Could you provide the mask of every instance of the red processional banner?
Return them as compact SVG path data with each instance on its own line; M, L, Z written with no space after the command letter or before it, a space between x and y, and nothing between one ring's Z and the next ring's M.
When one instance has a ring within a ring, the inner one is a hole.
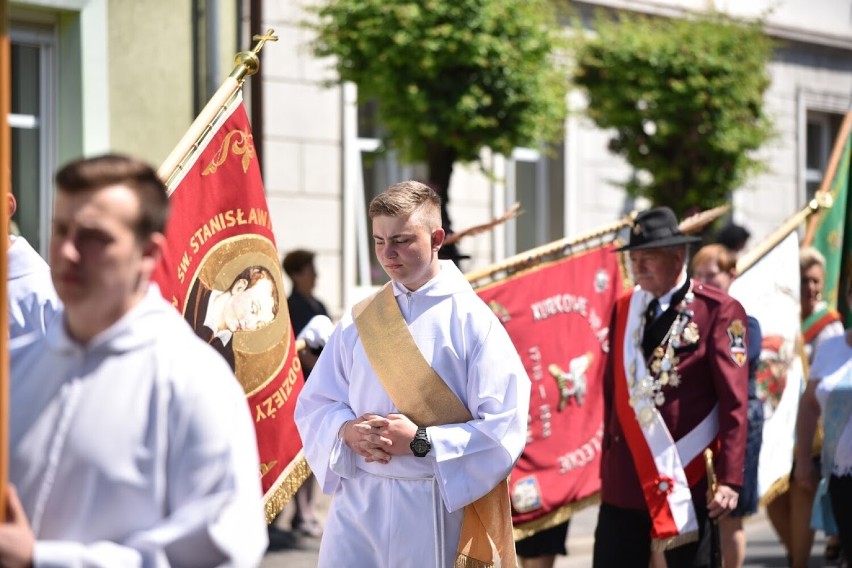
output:
M308 474L293 416L296 399L304 383L300 363L296 354L281 269L249 122L242 100L238 98L213 127L213 133L196 153L196 159L185 166L183 176L172 183L171 212L166 233L166 250L154 276L163 294L184 316L189 325L228 362L242 386L255 423L260 458L259 471L262 481L267 520L274 518Z
M511 474L509 483L516 537L522 538L566 520L575 509L596 498L600 485L599 469L603 428L603 399L602 378L609 347L609 324L615 301L622 290L622 276L613 246L607 246L549 263L476 290L504 324L523 362L532 384L526 448Z

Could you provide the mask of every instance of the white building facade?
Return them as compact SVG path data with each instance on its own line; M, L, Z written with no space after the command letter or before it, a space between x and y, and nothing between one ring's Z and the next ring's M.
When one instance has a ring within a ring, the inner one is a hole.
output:
M400 180L423 177L423 168L398 163L391 152L379 153L381 142L371 120L376 110L358 103L356 87L335 85L330 62L313 58L308 47L312 35L302 25L309 0L11 0L11 37L13 49L13 105L13 178L18 187L22 231L45 251L53 194L50 178L57 166L71 158L112 150L137 154L158 165L192 120L211 74L227 75L233 50L250 46L247 30L250 8L258 10L263 29L274 28L280 40L263 48L262 76L249 79L252 89L261 89L263 125L256 131L270 210L281 254L298 247L316 251L319 277L316 293L337 315L383 278L374 262L365 206L373 194ZM734 219L752 232L750 247L805 204L822 178L842 117L852 106L852 0L612 0L572 1L581 10L602 8L676 17L713 8L738 16L754 17L770 9L765 30L779 43L770 66L772 82L766 95L767 108L775 123L777 137L760 152L768 168L733 194ZM518 252L566 236L578 235L616 221L636 206L616 184L630 178L631 167L607 150L608 134L575 112L567 121L564 141L551 156L519 148L510 157L483 152L480 164L457 164L452 178L450 212L455 230L486 222L519 200L524 215L496 230L461 240L462 270L476 270ZM577 111L584 107L583 96L572 92L565 103ZM198 72L203 61L207 76Z
M367 132L358 132L357 96L355 87L324 87L326 80L334 78L329 62L313 59L307 47L311 35L297 23L305 17L299 0L265 3L264 21L279 32L283 44L270 48L263 82L266 95L266 186L282 246L312 248L318 251L319 295L338 307L351 303L368 283L362 258L371 248L368 230L361 222L363 202L385 185L417 175L418 169L396 165L392 159L379 160L365 170L361 164L378 142ZM794 212L805 206L821 180L842 118L852 105L852 3L848 0L731 0L715 3L715 9L751 19L770 10L765 31L779 43L770 66L772 81L765 98L778 135L759 153L766 161L766 170L733 194L734 219L752 232L751 247ZM630 166L607 150L608 135L579 114L572 114L566 125L565 139L557 155L547 156L522 148L507 158L483 153L482 174L479 164L457 167L452 178L450 212L456 230L484 222L519 200L524 216L491 233L461 240L460 249L472 258L461 262L464 270L480 268L507 256L562 237L582 234L613 222L636 206L616 184L631 176ZM672 17L709 9L707 0L593 0L572 3L585 10L604 8ZM581 110L585 102L579 93L572 93L566 103Z

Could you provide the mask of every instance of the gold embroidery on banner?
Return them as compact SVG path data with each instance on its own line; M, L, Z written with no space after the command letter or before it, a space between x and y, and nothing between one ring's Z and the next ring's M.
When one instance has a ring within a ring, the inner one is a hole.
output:
M221 147L216 153L208 166L203 170L202 175L207 175L215 173L219 167L225 162L231 150L235 156L242 156L242 167L245 174L252 159L255 157L255 150L253 144L253 137L248 131L236 130L232 130L227 135L223 141ZM238 137L231 145L231 139L236 136Z

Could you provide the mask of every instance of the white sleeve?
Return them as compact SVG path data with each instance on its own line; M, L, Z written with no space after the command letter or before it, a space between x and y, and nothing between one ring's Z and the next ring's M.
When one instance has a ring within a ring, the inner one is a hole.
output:
M466 423L435 426L427 429L433 448L438 483L444 501L449 511L455 511L483 496L508 476L525 446L531 384L521 361L506 331L493 316L467 359L467 405L474 419Z
M294 417L302 440L306 458L323 492L327 494L332 494L341 477L348 478L355 474L355 453L337 437L343 422L356 418L349 401L349 374L352 364L352 346L347 346L343 331L347 323L351 328L351 316L347 316L331 335L298 398Z

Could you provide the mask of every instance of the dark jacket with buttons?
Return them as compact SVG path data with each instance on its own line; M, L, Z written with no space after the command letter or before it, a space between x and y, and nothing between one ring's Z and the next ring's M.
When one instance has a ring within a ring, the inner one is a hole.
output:
M678 387L664 386L665 402L658 409L674 439L678 440L692 430L711 410L718 401L719 407L718 449L716 453L715 466L719 483L739 488L742 484L746 433L748 366L747 357L739 360L742 338L730 333L732 326L747 325L744 309L737 301L718 289L693 282L694 299L689 306L699 333L698 341L675 349L681 381ZM616 373L614 354L625 347L615 339L623 335L630 298L629 293L617 302L610 329L612 341L604 377L604 433L601 465L602 501L618 507L637 509L647 508L630 449L627 444L614 405L614 382L617 376L624 380L625 373ZM706 503L706 476L701 476L691 488L694 503L703 507ZM674 319L676 303L660 317L668 317L669 326ZM703 457L699 454L700 463L686 468L688 473L703 465ZM666 330L659 334L661 340ZM621 326L621 334L615 326Z

